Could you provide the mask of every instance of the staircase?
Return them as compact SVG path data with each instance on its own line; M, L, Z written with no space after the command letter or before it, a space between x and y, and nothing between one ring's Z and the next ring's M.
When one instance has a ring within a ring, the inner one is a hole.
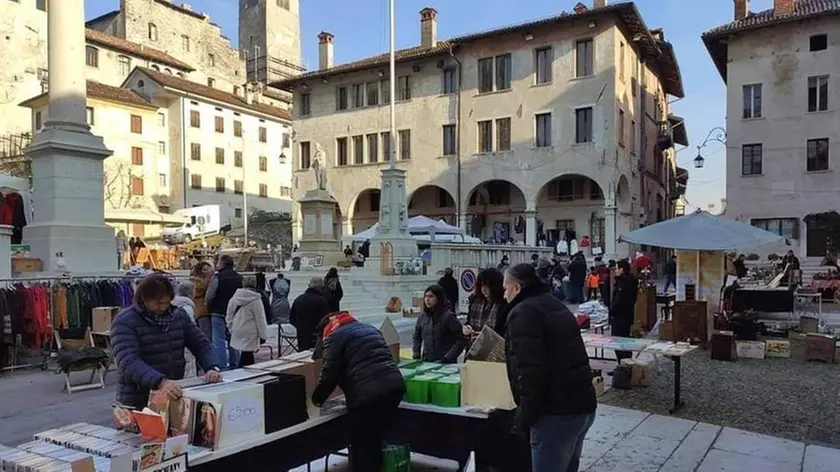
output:
M828 267L820 267L823 257L808 257L800 259L800 267L802 271L802 280L804 286L808 286L812 281L815 274L827 271Z

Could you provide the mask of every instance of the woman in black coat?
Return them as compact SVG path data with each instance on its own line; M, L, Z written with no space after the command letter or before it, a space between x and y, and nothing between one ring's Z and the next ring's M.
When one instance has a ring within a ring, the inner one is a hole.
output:
M426 362L455 363L466 345L466 339L463 334L462 326L450 309L443 288L436 284L428 286L424 294L424 310L417 319L413 336L413 359L421 359Z
M638 293L638 279L632 274L632 270L628 260L625 259L617 262L617 274L615 280L615 288L613 293L609 310L609 317L611 328L611 336L629 337L634 319L635 305ZM628 351L615 351L616 357L619 361L624 358L630 358L633 354Z
M336 312L340 311L340 302L343 297L343 290L336 267L331 267L324 278L325 290L324 294L328 301L332 312Z

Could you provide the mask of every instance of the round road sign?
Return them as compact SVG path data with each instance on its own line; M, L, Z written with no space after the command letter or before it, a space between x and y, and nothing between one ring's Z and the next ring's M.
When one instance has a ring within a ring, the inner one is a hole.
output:
M471 269L467 269L462 272L461 277L461 285L464 290L468 292L472 292L474 290L476 282L476 276L475 272Z

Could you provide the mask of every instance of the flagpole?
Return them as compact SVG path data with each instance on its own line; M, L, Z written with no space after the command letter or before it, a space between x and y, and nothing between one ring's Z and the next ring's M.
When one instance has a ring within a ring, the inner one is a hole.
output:
M391 170L396 168L396 154L397 150L396 146L397 140L395 118L395 96L396 90L395 79L396 81L395 72L395 0L389 0L390 20L390 52L389 75L390 101L389 105L390 119L390 134L389 132L390 146L389 166Z

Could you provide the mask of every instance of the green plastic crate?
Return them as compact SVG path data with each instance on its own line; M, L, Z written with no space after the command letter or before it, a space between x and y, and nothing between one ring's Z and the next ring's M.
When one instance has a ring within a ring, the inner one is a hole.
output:
M403 377L407 379L410 378L416 374L416 370L409 368L400 368L399 370Z
M448 376L439 378L432 382L431 387L431 403L437 406L453 408L461 406L461 383L460 376Z
M425 373L435 371L441 367L441 364L428 362L423 362L413 367L419 373Z
M400 445L388 445L383 448L383 461L382 472L411 472L411 465L410 450L408 446Z
M400 359L399 364L398 362L398 367L402 369L405 368L409 369L413 369L418 365L422 363L423 362L415 360L409 359Z
M440 375L432 374L419 374L419 373L410 378L405 379L406 389L406 393L403 400L410 403L422 404L426 404L430 402L432 382L442 377Z
M453 375L459 375L461 370L457 367L449 365L444 365L440 367L434 372L448 376Z

